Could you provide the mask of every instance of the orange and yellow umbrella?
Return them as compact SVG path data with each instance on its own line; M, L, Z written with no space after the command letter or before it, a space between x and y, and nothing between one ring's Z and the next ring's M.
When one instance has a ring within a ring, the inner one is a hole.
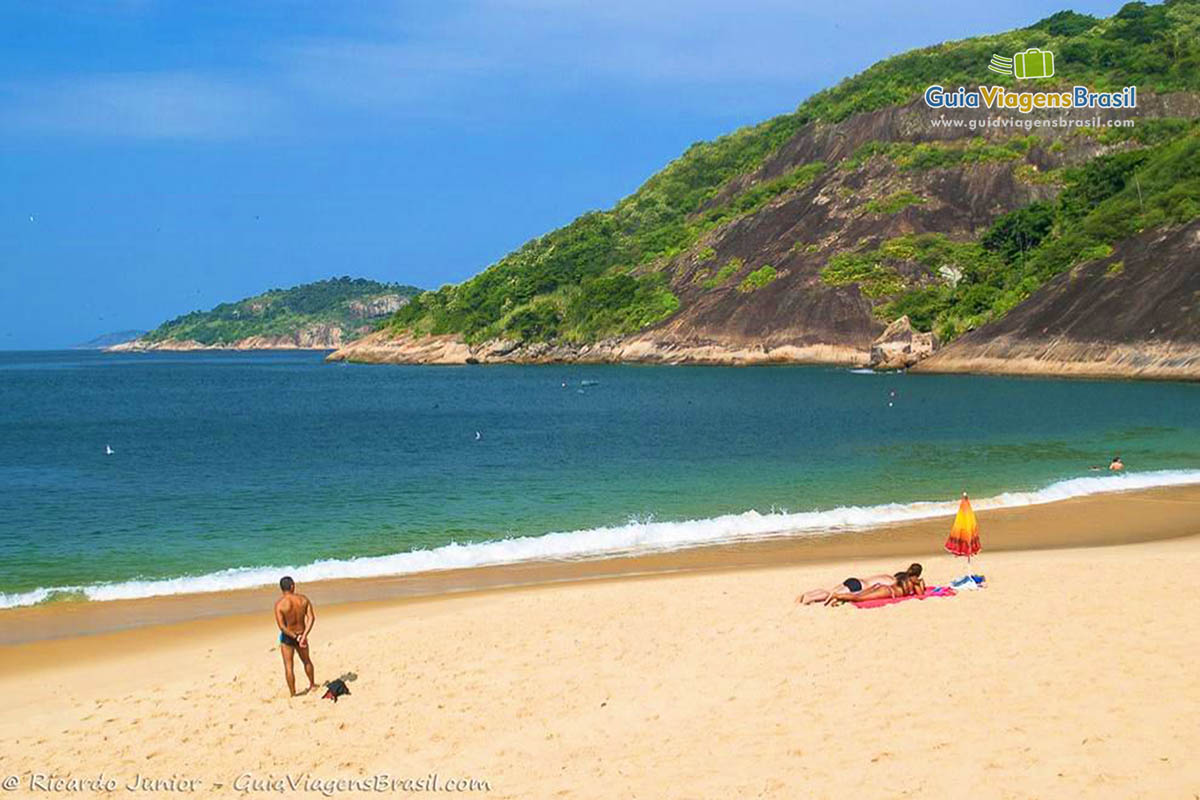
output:
M946 550L958 556L965 556L969 558L979 553L981 548L976 517L965 492L964 492L949 536L944 545Z

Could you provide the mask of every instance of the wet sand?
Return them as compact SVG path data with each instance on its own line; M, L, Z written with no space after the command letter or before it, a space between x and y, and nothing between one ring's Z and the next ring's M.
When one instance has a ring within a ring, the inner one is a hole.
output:
M950 519L943 517L858 531L839 531L826 535L808 535L604 559L528 562L518 564L433 572L398 577L324 581L306 584L304 589L324 606L385 600L425 600L445 595L644 575L755 568L793 564L940 558ZM979 511L987 552L1109 545L1179 537L1199 532L1200 485L1102 494L1034 506ZM259 589L156 597L129 601L59 603L0 611L0 645L117 631L133 628L269 611L278 591L273 586Z

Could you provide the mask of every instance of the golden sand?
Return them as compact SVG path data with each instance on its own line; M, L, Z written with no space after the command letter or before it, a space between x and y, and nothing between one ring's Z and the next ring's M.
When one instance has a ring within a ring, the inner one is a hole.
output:
M958 575L964 564L937 551L949 520L883 532L852 561L839 551L806 557L782 544L680 555L683 572L606 580L576 580L520 589L330 605L338 586L305 586L319 608L312 646L319 681L355 672L351 695L335 705L315 695L286 698L268 605L263 612L0 647L0 777L18 775L20 798L36 776L190 781L199 796L321 796L319 792L274 791L281 781L348 781L377 777L487 780L491 790L467 796L518 798L914 797L918 796L1190 798L1200 792L1200 623L1193 599L1200 563L1200 537L1069 549L1052 537L1071 526L1104 534L1124 525L1127 540L1200 531L1200 504L1194 490L1149 492L979 515L986 551L975 564L991 581L987 590L875 609L799 607L792 600L799 591L923 555L930 584ZM1032 549L1017 535L1033 531L1057 549ZM718 552L739 568L711 569Z

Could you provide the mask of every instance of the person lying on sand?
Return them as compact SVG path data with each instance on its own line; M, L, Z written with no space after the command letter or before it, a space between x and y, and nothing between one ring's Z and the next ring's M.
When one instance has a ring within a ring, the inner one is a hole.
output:
M878 574L862 579L852 577L847 579L840 584L829 589L818 589L810 590L796 598L796 602L804 605L827 601L833 594L841 593L856 593L882 586L896 586L898 575L905 575L916 580L920 586L919 592L924 592L924 584L920 577L922 573L922 566L918 563L912 563L905 572L892 574Z
M852 602L899 597L924 593L924 585L920 578L914 578L907 572L895 573L895 582L891 585L879 585L856 592L834 592L823 603L828 606L835 606L845 602Z
M284 576L279 583L282 595L274 606L275 619L280 632L279 637L280 650L284 664L285 678L291 696L295 697L294 655L299 652L309 683L308 690L315 688L314 667L309 654L308 637L315 622L315 612L312 604L306 596L295 593L295 581L289 576Z

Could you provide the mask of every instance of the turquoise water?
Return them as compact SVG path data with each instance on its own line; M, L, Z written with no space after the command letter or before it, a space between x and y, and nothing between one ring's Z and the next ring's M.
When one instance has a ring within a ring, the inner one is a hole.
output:
M1102 490L1090 468L1120 452L1131 470L1125 480L1159 483L1200 478L1200 386L1189 384L1036 380L989 377L880 375L817 367L726 368L621 366L421 367L326 365L316 353L122 354L49 352L0 355L0 607L81 595L101 599L266 583L283 567L307 578L388 573L535 557L564 557L771 534L788 529L834 530L912 511L914 500L952 501L963 488L976 497L1034 491L1082 477L1070 491Z

